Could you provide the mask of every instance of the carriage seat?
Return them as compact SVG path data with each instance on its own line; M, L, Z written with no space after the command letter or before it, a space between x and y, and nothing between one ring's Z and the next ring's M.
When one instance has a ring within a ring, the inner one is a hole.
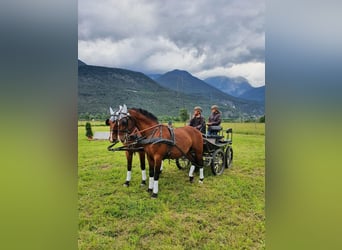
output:
M220 132L222 129L222 127L220 126L209 126L208 130L209 129L211 131L216 132Z
M209 139L221 139L225 136L217 135L207 135L203 134L203 137Z

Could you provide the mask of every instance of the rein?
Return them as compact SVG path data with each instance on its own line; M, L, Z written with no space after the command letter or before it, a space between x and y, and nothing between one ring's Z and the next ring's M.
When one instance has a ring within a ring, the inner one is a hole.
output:
M191 154L187 155L175 142L175 136L172 128L162 124L157 124L147 128L140 130L134 125L133 132L129 131L128 121L130 120L134 121L127 111L119 114L119 115L125 115L117 120L116 121L118 125L118 136L120 141L122 141L120 138L120 132L125 133L124 138L125 136L125 146L120 147L112 149L115 144L108 147L108 150L113 151L118 151L122 150L131 151L137 151L141 150L137 147L134 147L134 145L142 145L140 146L151 144L163 143L169 146L169 150L167 154L169 156L171 147L176 147L182 154L184 156L191 162L195 162L194 158ZM163 138L162 129L163 126L167 127L172 140ZM121 118L126 118L127 120L126 128L123 130L119 130ZM149 135L142 136L142 133L153 129L153 130ZM159 128L160 133L158 137L154 137ZM135 138L129 144L129 138Z
M162 124L157 124L153 126L142 130L138 130L137 128L128 136L130 136L143 132L150 130L154 128L154 129L150 135L147 136L152 136L152 138L146 138L146 136L142 137L137 137L134 142L128 145L131 145L135 144L144 145L162 143L166 144L169 146L173 146L177 148L182 154L184 156L191 162L195 162L195 160L190 153L189 157L175 142L175 138L174 134L173 129L169 127ZM171 139L171 140L163 138L162 135L162 129L160 129L164 126L167 127L170 133ZM159 128L160 132L160 136L156 137L153 137L157 130L157 126Z

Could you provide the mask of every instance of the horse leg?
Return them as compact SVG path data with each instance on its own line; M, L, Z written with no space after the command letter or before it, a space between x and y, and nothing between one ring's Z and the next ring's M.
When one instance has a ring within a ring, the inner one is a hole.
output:
M161 168L162 163L162 159L161 158L157 156L154 160L154 174L153 191L151 197L153 198L157 198L158 196L158 191L159 187L158 186L159 176L161 172L160 168Z
M147 159L148 157L149 169L149 186L147 191L150 193L152 193L154 184L154 159L150 156L148 154Z
M123 185L127 187L129 187L131 179L132 162L133 156L133 152L127 151L126 151L127 167L127 171L126 180L124 184Z
M204 171L203 166L200 166L199 170L200 172L200 176L199 183L202 184L204 179Z
M203 152L202 149L199 153L199 151L195 151L195 156L197 164L197 165L199 168L200 175L199 178L199 183L202 184L204 179L203 159Z
M194 174L195 166L194 164L193 161L189 171L189 179L190 183L193 183L194 179L193 172ZM189 159L192 159L193 157L193 155L189 152L187 155L188 160Z
M189 179L190 183L193 183L194 179L193 175L195 168L195 164L198 168L199 167L200 176L199 183L201 183L202 185L204 178L203 159L203 158L202 154L197 151L195 151L195 159L196 163L192 163L192 164L189 171Z
M140 166L142 173L142 180L140 186L145 186L146 184L146 176L145 161L145 153L146 152L142 151L140 153L139 151L140 162Z
M190 183L193 183L194 178L193 175L195 168L196 167L192 164L189 171L189 179Z

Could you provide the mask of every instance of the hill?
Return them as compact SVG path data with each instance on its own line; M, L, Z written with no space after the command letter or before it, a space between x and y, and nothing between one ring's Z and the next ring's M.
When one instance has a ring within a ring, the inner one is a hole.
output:
M160 85L169 89L177 91L184 93L191 94L200 97L206 97L214 101L219 102L230 100L238 100L232 96L225 93L211 86L205 82L193 76L186 71L180 70L174 70L169 72L168 72L154 80L160 84Z
M147 74L147 76L153 80L154 80L160 77L162 74Z
M219 105L223 113L223 117L232 119L243 116L249 116L253 115L258 116L263 115L264 111L264 107L258 103L232 97L227 97L227 95L217 90L218 92L213 91L211 95L207 93L196 93L190 94L179 91L172 90L164 87L142 73L124 69L95 66L81 64L78 69L78 114L81 116L87 113L94 114L100 114L102 117L108 115L110 105L114 108L121 104L127 104L128 107L139 107L148 110L158 116L179 116L179 108L186 108L188 112L192 112L193 107L198 105L203 108L205 117L209 115L211 105L215 103Z
M83 66L87 65L83 62L84 61L79 60L78 61L78 67Z
M264 102L265 100L265 86L261 86L261 87L254 88L250 90L245 92L241 95L240 94L240 98L243 98L249 100L253 100L261 102Z
M198 100L206 99L211 103L215 103L221 105L221 107L228 112L224 112L227 117L231 116L235 116L234 112L239 114L239 116L257 116L264 112L264 105L256 104L254 100L248 100L230 95L203 81L193 76L187 71L177 69L166 73L155 79L160 85L169 89L196 96ZM235 79L236 85L241 84L241 86L245 86L245 91L254 88L244 78L240 77ZM240 81L246 81L244 83Z
M240 96L247 91L248 91L254 88L249 84L248 80L242 77L231 78L223 76L217 76L215 77L211 77L204 79L205 82L214 87L220 90L225 93L229 94L233 96L238 97Z

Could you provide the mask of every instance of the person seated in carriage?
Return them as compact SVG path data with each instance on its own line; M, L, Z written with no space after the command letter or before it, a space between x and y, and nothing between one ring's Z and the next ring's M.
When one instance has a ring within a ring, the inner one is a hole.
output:
M190 126L197 128L201 133L205 134L206 132L206 124L205 119L202 115L202 108L198 106L197 105L194 109L193 117L192 118L189 123L189 127Z
M208 120L207 127L208 125L208 135L217 135L218 132L217 127L220 126L221 122L221 113L219 110L217 105L213 105L212 107L211 105L211 114Z

